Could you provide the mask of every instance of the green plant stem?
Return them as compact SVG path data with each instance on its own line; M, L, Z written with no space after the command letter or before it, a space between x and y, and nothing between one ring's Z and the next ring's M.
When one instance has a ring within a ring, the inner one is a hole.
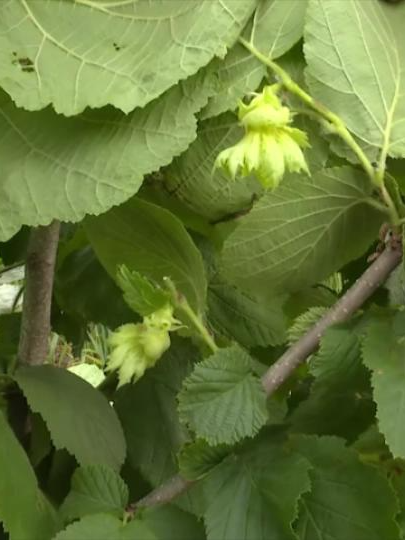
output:
M0 269L0 275L1 275L10 271L17 268L22 267L24 263L22 262L17 262L10 265Z
M287 72L265 55L258 50L253 44L239 36L240 43L255 57L274 72L280 80L282 84L290 93L295 95L304 103L318 114L322 118L326 120L333 128L333 132L337 134L344 141L357 157L360 163L373 184L379 188L381 197L388 209L392 223L397 225L399 217L394 203L384 184L384 174L380 171L376 171L363 151L351 134L340 117L315 100L296 83L291 78Z
M170 278L165 278L165 283L167 288L171 294L173 304L175 308L184 313L195 329L201 338L212 352L217 352L218 347L200 318L194 311L189 304L186 298L182 294L177 291L174 284Z
M380 186L380 191L381 197L387 206L390 217L390 220L393 225L398 225L400 222L400 217L397 210L395 205L385 185L384 180L382 180Z

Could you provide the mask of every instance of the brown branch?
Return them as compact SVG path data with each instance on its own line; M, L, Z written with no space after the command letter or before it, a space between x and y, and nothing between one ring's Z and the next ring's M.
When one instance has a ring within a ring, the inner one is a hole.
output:
M28 246L25 268L25 286L19 346L18 351L18 359L20 363L32 365L42 364L47 357L49 344L51 305L55 263L59 237L60 224L56 221L47 226L32 229Z
M355 283L331 309L296 343L285 352L265 373L261 380L268 397L283 383L299 364L303 362L307 357L317 349L320 339L326 330L331 326L349 319L389 276L392 271L397 267L402 258L402 250L399 245L396 249L386 248L377 259L362 275Z
M153 490L144 497L129 506L127 510L130 514L134 515L138 508L155 506L165 504L170 502L190 488L197 481L193 481L185 479L179 475L175 475L164 483Z
M261 379L262 384L268 397L274 393L295 369L299 364L305 361L307 357L317 349L320 340L325 331L331 326L349 319L389 276L392 271L398 266L402 258L402 250L400 245L395 248L387 248L344 295L300 340L286 351L267 371ZM139 507L149 507L167 503L183 493L195 483L176 475L160 486L156 488L144 498L133 504L130 508L133 512Z

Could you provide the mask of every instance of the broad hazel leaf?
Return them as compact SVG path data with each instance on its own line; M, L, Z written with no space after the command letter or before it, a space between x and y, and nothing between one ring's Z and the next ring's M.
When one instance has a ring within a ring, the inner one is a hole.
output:
M49 109L39 112L30 113L16 108L8 96L0 89L0 160L2 167L0 182L0 240L6 240L18 231L22 225L47 225L54 219L77 222L87 214L97 215L126 200L136 193L141 186L144 176L170 163L174 156L183 152L196 136L196 122L195 113L206 103L207 97L213 93L214 81L212 74L204 70L169 90L160 98L143 109L137 109L129 115L107 108L97 111L88 111L74 118L64 118ZM5 9L1 2L0 11Z
M203 482L207 505L204 515L208 540L296 540L291 526L296 517L299 497L310 489L308 473L310 466L306 459L282 446L275 433L267 433L262 435L216 467Z
M376 468L365 465L359 461L355 452L346 447L343 440L333 437L309 437L297 436L292 439L292 447L304 456L313 467L310 471L311 490L302 497L299 517L296 527L300 540L346 540L350 539L361 540L400 540L399 529L395 522L398 506L393 490L388 481Z
M65 369L49 365L31 367L21 367L17 369L14 378L24 394L32 411L39 413L46 423L55 447L59 449L65 448L76 458L80 465L103 464L118 470L124 462L126 451L125 441L122 429L114 410L105 397L96 389L79 377Z
M2 411L0 413L0 521L10 536L10 540L31 540L35 538L48 540L57 528L57 523L53 509L38 487L35 473L23 448L18 442Z
M188 301L196 311L204 312L206 291L206 280L202 257L180 220L167 210L138 198L134 198L126 203L96 218L87 218L85 225L90 241L100 261L115 280L118 266L125 264L129 270L134 270L162 286L164 277L170 277L174 282L179 292L185 295Z
M225 216L250 208L253 200L262 190L258 182L253 178L246 182L231 182L226 174L219 169L213 172L214 163L217 156L220 151L236 143L243 135L243 130L239 125L235 116L231 112L200 123L197 138L183 154L177 158L173 162L165 171L165 184L169 192L182 201L191 209L212 221L220 220Z
M368 178L361 172L348 167L342 167L322 170L310 178L304 176L287 178L275 192L265 194L248 215L240 219L237 227L224 244L222 267L225 276L247 291L251 290L259 293L270 288L276 291L297 291L324 279L350 261L362 255L376 237L385 214L374 206L375 202L372 198L372 187Z
M152 507L142 510L142 521L156 536L156 540L206 540L205 530L202 522L193 515L180 509L175 506L166 504L162 506Z
M230 447L226 445L211 446L203 439L197 439L197 440L184 445L179 454L179 467L181 475L190 480L195 480L203 477L214 467L224 459L230 452Z
M252 21L248 24L242 36L249 41L264 54L272 59L280 57L302 38L307 0L262 0L258 5ZM211 97L206 107L202 112L203 118L211 117L236 108L237 101L249 92L256 90L266 73L266 67L259 61L240 43L236 43L230 50L223 61L214 60L213 65L218 70L220 90L215 96Z
M71 490L64 501L60 509L61 515L67 520L73 520L89 514L102 513L110 513L121 518L128 503L129 496L128 489L121 477L112 469L104 465L88 465L88 466L77 468L72 476L71 485Z
M161 308L170 301L170 296L168 292L154 285L151 281L134 270L130 270L124 265L118 268L116 279L118 284L123 292L124 298L128 305L136 312L143 316L147 316Z
M186 430L180 423L177 412L177 403L176 398L182 382L192 369L192 361L197 358L198 352L188 341L181 339L173 339L171 347L160 360L156 366L146 371L145 376L135 384L125 386L117 392L115 403L118 415L122 424L127 442L128 460L133 468L139 468L145 478L155 486L159 484L177 472L176 454L188 439L188 434Z
M75 522L62 531L57 534L52 540L157 540L156 536L144 522L136 519L124 524L122 520L108 514L101 513L86 516L80 520Z
M366 333L362 351L364 364L371 370L372 376L373 396L377 406L377 417L379 424L379 429L384 436L392 454L396 457L405 458L405 433L403 427L405 411L405 372L404 368L405 348L405 312L401 311L395 314L389 313L372 321Z
M243 349L235 345L228 348L221 349L205 360L196 365L192 374L184 381L182 390L179 395L179 412L181 420L193 430L197 436L204 439L210 444L215 445L223 443L232 444L246 437L253 437L267 421L266 396L259 379L252 373L252 361L250 357Z
M209 314L208 318L213 327L222 334L235 340L245 347L279 345L285 341L286 319L282 309L282 305L285 299L281 297L276 297L271 300L266 299L263 295L249 295L219 279L210 284L208 295Z
M374 159L380 150L395 157L405 156L405 52L403 44L403 30L405 23L405 4L390 6L378 0L346 0L343 10L341 0L309 0L305 30L305 55L308 65L307 80L313 96L340 116L370 155L374 154Z
M59 308L70 316L83 321L86 326L89 321L102 324L110 328L115 328L123 323L133 321L135 316L123 298L122 292L115 282L100 263L90 245L87 244L84 248L75 250L66 257L61 265L56 270L54 287L55 295Z
M215 56L224 57L227 47L233 43L255 6L255 0L202 0L196 4L194 0L132 0L108 3L89 0L64 1L22 0L18 2L2 2L0 12L0 85L10 94L17 106L32 110L41 109L51 103L58 113L74 116L88 107L96 108L111 104L127 113L150 102L179 81L195 73Z
M338 435L352 441L374 421L375 407L371 397L370 376L361 361L361 344L357 321L343 325L333 326L327 330L321 339L319 352L311 357L309 364L310 371L316 378L311 387L308 397L300 402L289 417L289 421L294 431L324 435Z
M394 489L400 508L400 512L398 516L397 514L396 520L401 530L402 534L401 539L405 538L405 464L403 461L399 464L395 461L395 471L391 478L391 482Z

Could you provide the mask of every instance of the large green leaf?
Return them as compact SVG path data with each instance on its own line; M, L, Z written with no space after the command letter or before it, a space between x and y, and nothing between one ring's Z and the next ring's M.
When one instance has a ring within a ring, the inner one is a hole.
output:
M84 380L64 369L49 365L30 367L20 367L15 374L15 379L22 390L32 411L39 413L45 421L50 432L52 440L56 448L65 448L74 455L81 465L96 464L108 465L116 470L120 468L124 461L126 452L123 432L114 410L104 396Z
M230 447L226 445L221 445L211 446L203 439L198 439L188 444L184 445L179 454L178 458L179 464L179 468L181 475L190 480L195 480L203 477L214 467L224 459L230 452Z
M55 276L55 295L59 306L62 311L82 322L83 326L87 326L88 322L101 323L113 328L123 323L133 321L135 315L125 302L121 291L100 263L90 245L74 251L64 259L62 264L57 270Z
M207 532L208 540L295 540L291 525L297 514L297 504L300 496L310 489L308 474L309 463L295 453L288 451L277 439L274 434L270 433L259 437L245 448L216 467L204 482L204 490L207 501L207 507L204 516Z
M259 184L251 178L242 182L231 182L227 176L220 170L213 171L215 159L220 151L236 143L243 136L243 131L238 124L236 117L229 113L208 120L200 124L198 132L198 137L189 148L166 169L165 173L167 189L194 211L211 220L216 220L249 207L255 195L261 192Z
M397 502L393 491L388 482L376 468L367 466L359 462L354 451L345 447L341 439L330 437L319 438L313 437L297 437L294 441L294 447L314 466L310 472L311 490L303 496L297 529L300 540L383 540L399 540L399 531L394 519L397 512Z
M136 312L143 316L147 316L151 314L155 311L161 308L170 301L170 294L169 292L157 287L151 281L134 270L130 271L124 264L119 269L116 276L118 284L122 291L126 303Z
M51 506L39 490L35 474L23 449L17 440L4 415L0 410L0 520L10 535L10 540L31 540L35 539L48 540L56 530L56 521Z
M133 520L126 524L121 520L108 514L100 513L87 516L75 522L56 535L52 540L157 540L156 536L145 523L139 520Z
M311 177L293 177L284 181L276 191L265 195L247 216L239 220L239 225L226 241L223 254L223 269L227 277L244 288L258 291L267 289L295 291L322 280L351 260L361 255L376 237L384 214L370 204L372 188L368 179L364 174L349 167L324 169Z
M194 516L174 506L165 504L167 505L147 509L142 512L142 520L156 536L157 540L206 540L203 524Z
M370 377L361 361L360 337L356 327L354 323L332 327L327 330L321 340L319 352L310 360L310 370L316 377L308 397L300 403L289 418L294 430L307 433L315 433L323 435L337 435L352 440L367 428L374 418L375 408L371 398Z
M247 27L243 34L244 38L248 40L264 54L273 59L278 58L290 49L302 37L307 0L262 0L258 5L252 21ZM229 109L234 109L239 98L256 89L266 73L266 67L248 52L241 44L237 43L230 50L223 61L214 60L213 64L218 71L220 84L220 91L210 99L206 108L202 111L203 117L215 116Z
M262 295L248 295L236 288L217 279L209 287L208 299L209 311L208 317L210 322L216 330L228 337L232 338L246 347L277 345L285 342L286 320L282 307L284 299L275 296L270 302Z
M155 367L147 371L143 378L135 384L125 386L117 393L115 404L126 436L129 461L134 468L139 468L144 476L155 486L177 472L177 466L175 456L188 437L186 430L180 424L177 413L177 404L176 397L183 380L191 371L191 362L196 358L197 350L184 340L173 341L171 347Z
M63 516L67 520L72 520L83 517L88 514L103 513L110 513L121 518L128 503L129 494L128 489L121 477L112 469L103 465L89 465L76 469L72 477L71 484L71 490L62 505L60 510Z
M255 6L255 0L224 1L202 0L196 4L194 0L131 0L116 2L85 0L68 1L54 0L50 3L46 0L20 0L11 2L2 2L0 12L0 84L12 97L18 106L34 111L52 103L56 111L69 115L77 114L89 106L94 108L112 104L126 113L151 101L180 80L194 73L216 56L225 56L227 46L233 43Z
M173 157L184 151L196 135L196 119L194 115L206 102L207 98L213 91L213 77L204 70L169 90L166 94L143 109L138 109L127 115L109 108L97 111L89 111L77 117L67 119L55 114L52 110L30 113L16 108L10 99L0 89L0 159L2 170L0 181L0 240L7 239L17 232L22 225L45 225L55 218L64 221L79 221L87 214L99 214L124 201L138 191L144 176L169 163ZM1 3L0 13L5 4Z
M394 474L391 479L391 482L395 492L400 508L400 512L396 519L401 530L402 535L401 538L405 538L405 463L402 461L400 465L397 462L394 466Z
M403 30L405 23L405 5L391 6L385 5L377 0L346 0L343 10L341 0L310 0L305 31L305 53L308 64L307 79L313 95L339 115L364 146L373 149L375 155L381 147L392 156L405 156L405 52L403 44Z
M0 314L0 365L3 371L7 371L7 366L11 363L17 352L19 340L21 317L21 313L8 313L6 314Z
M130 270L134 270L161 284L164 277L168 276L174 281L179 291L185 295L192 306L199 311L204 311L206 291L206 281L202 257L181 222L167 210L135 197L126 203L96 218L87 218L86 229L93 247L101 262L114 279L119 266L125 264Z
M239 347L235 345L228 348L221 349L205 360L197 364L192 374L184 381L182 390L178 397L179 401L179 413L182 421L191 427L198 437L202 438L214 445L224 443L235 443L243 438L255 435L266 422L268 417L266 407L266 396L259 380L252 372L252 362L250 356Z
M405 313L401 311L394 315L387 314L371 322L367 331L363 347L363 358L365 365L372 371L372 382L374 399L377 405L377 416L381 433L385 436L386 441L394 457L405 457L405 434L403 426L405 411Z

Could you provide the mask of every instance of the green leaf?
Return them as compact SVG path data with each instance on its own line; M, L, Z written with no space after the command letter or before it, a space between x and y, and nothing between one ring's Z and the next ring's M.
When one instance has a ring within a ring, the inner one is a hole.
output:
M11 95L17 106L32 110L41 109L52 103L56 111L68 115L78 114L88 106L94 108L111 104L127 113L137 107L142 107L182 79L195 73L215 56L224 56L227 48L233 43L255 6L254 0L214 2L210 0L203 0L196 6L192 0L182 1L165 0L151 3L146 1L131 0L123 2L107 3L84 0L74 2L37 0L33 3L26 0L3 5L0 22L0 85Z
M181 475L190 480L195 480L205 476L208 472L225 458L230 453L230 448L225 445L211 446L203 439L197 439L197 440L185 445L181 450L179 454L179 467Z
M270 302L262 295L249 295L221 280L216 280L210 285L208 294L209 320L213 327L226 336L232 338L247 347L278 345L285 341L286 322L282 307L284 299L275 297Z
M298 437L293 439L293 447L303 455L314 468L310 471L311 491L303 496L297 528L298 535L301 540L349 540L380 540L384 539L399 540L399 531L394 519L397 512L397 504L394 493L388 482L377 469L367 466L358 461L356 453L344 446L344 441L331 437Z
M275 59L287 52L302 36L305 12L307 7L307 0L262 0L258 5L253 19L242 35L265 55ZM266 67L248 52L241 44L237 43L230 50L223 61L215 60L214 65L218 72L220 84L220 92L211 98L206 108L202 112L204 118L215 116L229 109L236 109L237 100L249 92L256 90L266 73Z
M16 438L5 417L0 410L0 520L10 535L10 540L33 540L33 538L40 538L44 540L48 540L56 530L57 524L52 507L39 490L35 474L23 449Z
M81 321L84 327L90 321L104 324L110 327L114 328L125 322L132 322L135 316L123 299L121 291L98 260L91 246L87 245L83 248L72 252L65 258L62 264L57 270L55 276L55 295L59 306L62 311Z
M240 219L238 228L226 239L223 252L223 269L225 276L245 289L259 292L266 289L295 291L324 279L348 262L360 256L377 236L379 227L385 214L371 205L372 186L365 175L349 167L324 169L310 178L295 176L283 182L276 191L265 195L247 216Z
M295 431L328 435L338 435L353 441L374 420L375 408L370 396L371 392L369 375L361 361L360 336L356 322L329 328L321 339L319 352L311 358L309 365L310 371L316 378L312 385L308 398L302 401L289 417L289 421Z
M307 15L305 30L305 54L308 65L307 80L314 97L329 107L342 118L349 128L369 151L371 146L375 156L380 148L389 154L397 157L405 155L405 96L403 90L405 67L405 57L403 43L403 28L405 21L405 8L403 4L393 7L375 0L366 3L361 0L347 0L344 10L340 1L310 0ZM345 37L341 38L344 27Z
M30 417L31 431L29 449L28 453L31 464L35 468L42 462L44 458L52 452L53 448L50 435L45 423L40 415L33 413Z
M128 489L121 477L112 469L103 465L90 465L76 469L73 475L71 483L71 490L61 506L60 511L64 518L68 521L83 517L88 514L105 513L110 513L118 517L122 517L124 510L128 503L129 496Z
M64 221L79 221L87 214L99 214L128 199L138 191L144 176L170 163L174 156L182 153L196 136L196 121L195 114L206 102L207 98L213 91L213 74L203 71L167 91L162 97L143 109L137 109L129 115L107 108L97 111L89 111L74 118L63 118L49 109L40 112L30 113L16 108L8 96L0 90L0 161L2 165L0 184L0 240L7 240L23 225L45 225L55 218ZM23 175L17 172L23 170Z
M139 382L133 385L126 385L116 394L115 405L126 436L129 461L134 468L139 468L144 476L154 485L157 485L178 471L175 456L188 437L187 432L180 424L177 413L177 403L176 396L186 375L190 373L192 360L196 357L197 351L185 340L173 340L172 346L155 367L148 370Z
M104 396L84 380L64 369L49 365L31 367L19 367L14 377L24 394L31 409L40 414L46 423L51 435L52 441L57 449L65 448L75 456L80 465L99 464L107 465L116 470L120 468L124 461L126 452L123 432L114 410Z
M252 362L250 356L239 347L235 345L228 348L221 349L205 360L197 364L192 374L184 381L182 390L179 395L179 412L181 420L188 425L197 435L213 445L224 443L234 443L245 437L253 437L267 421L266 396L259 380L252 372Z
M303 313L298 316L294 321L291 327L287 330L288 344L291 346L310 330L311 327L317 323L328 310L328 308L323 306L313 306Z
M203 525L195 516L176 507L171 505L166 505L158 507L142 510L142 520L156 536L156 540L205 540L206 538Z
M238 182L231 182L224 172L220 170L213 171L215 159L220 151L236 143L243 136L243 131L233 114L229 113L200 123L197 140L165 170L166 188L191 209L212 221L220 219L227 215L235 213L250 207L253 199L261 190L257 181L252 178L248 181Z
M372 371L373 396L377 406L377 417L379 424L379 429L384 436L392 454L396 457L405 457L405 434L403 428L403 422L405 411L405 374L404 369L405 347L405 312L401 311L394 315L387 314L371 322L365 337L362 351L364 364Z
M4 370L7 371L7 367L15 356L17 352L19 340L21 317L21 313L10 313L6 314L0 314L0 365L4 366Z
M297 503L300 496L311 488L308 476L309 463L296 454L289 451L276 441L274 433L257 438L243 450L225 461L214 469L205 481L204 489L208 503L204 518L206 525L208 540L295 540L291 525L297 514Z
M184 294L192 307L200 312L204 311L206 291L206 280L202 257L181 222L167 210L134 197L126 203L96 218L87 218L86 229L93 247L101 262L113 278L116 278L116 272L119 265L125 264L130 270L134 270L160 284L166 275L171 278L180 292Z
M138 272L129 270L124 264L118 270L116 279L119 286L123 292L125 301L133 310L143 316L149 315L169 302L170 297L169 293L154 285L150 280L143 276Z
M312 307L331 307L338 299L336 295L329 289L322 286L318 285L311 287L305 288L291 294L285 303L284 307L284 311L291 322L291 323L299 316Z
M126 524L122 521L108 514L99 513L82 518L80 521L75 522L56 535L52 540L148 540L157 540L155 534L141 520L133 520Z
M405 469L403 461L400 466L394 466L395 471L391 479L391 483L395 491L396 497L400 508L400 512L396 519L401 531L401 539L405 538Z

